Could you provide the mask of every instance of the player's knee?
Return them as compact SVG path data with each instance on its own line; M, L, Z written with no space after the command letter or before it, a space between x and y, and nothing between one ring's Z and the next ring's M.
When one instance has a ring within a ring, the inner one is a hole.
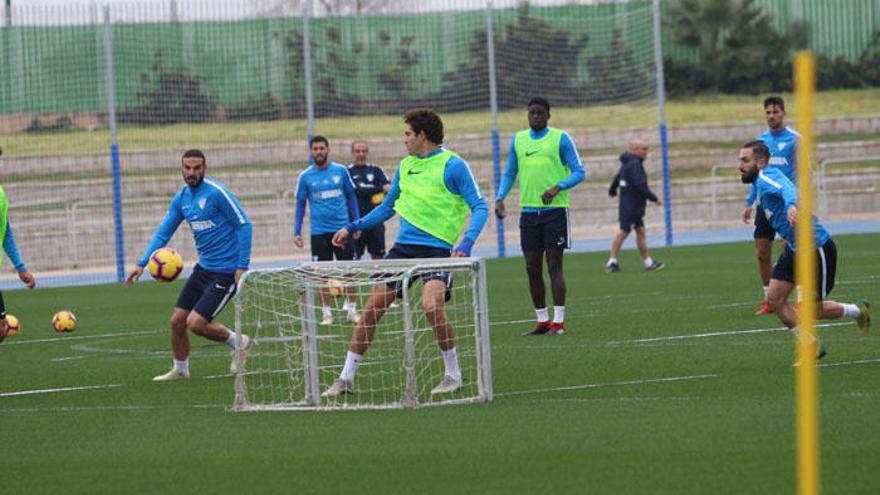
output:
M208 324L207 320L196 312L191 312L186 319L186 327L195 333L201 335L205 332L205 328Z
M759 261L763 262L770 261L771 257L772 247L760 246L756 246L756 256Z
M183 315L174 314L171 319L170 323L172 330L180 332L181 331L185 331L187 327L187 316Z
M767 299L768 305L773 312L776 313L787 303L787 298L781 296L777 294L769 293Z

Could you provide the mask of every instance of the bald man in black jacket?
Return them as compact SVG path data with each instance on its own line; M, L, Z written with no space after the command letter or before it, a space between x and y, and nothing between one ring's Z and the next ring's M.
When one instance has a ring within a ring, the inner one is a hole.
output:
M605 268L606 272L619 272L620 268L617 258L618 253L624 241L634 228L636 232L636 242L646 270L653 271L662 269L665 265L652 259L648 252L645 229L643 219L645 212L646 202L649 200L661 206L663 202L649 189L643 163L648 153L648 147L645 141L637 139L629 143L629 150L620 155L621 166L619 172L615 176L609 189L609 196L616 197L619 189L619 215L620 229L613 241L609 260Z

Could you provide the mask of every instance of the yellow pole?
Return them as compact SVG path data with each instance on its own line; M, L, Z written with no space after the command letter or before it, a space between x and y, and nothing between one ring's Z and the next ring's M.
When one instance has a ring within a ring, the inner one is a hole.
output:
M818 495L820 491L819 460L818 375L816 367L818 348L815 335L816 303L816 250L812 217L813 203L813 190L811 178L811 164L813 152L813 104L815 88L815 59L811 53L803 51L797 54L795 60L795 90L798 130L801 134L797 168L797 177L799 194L798 211L796 222L796 283L801 286L803 297L799 314L799 324L800 338L798 344L797 393L797 429L798 447L797 451L798 495Z

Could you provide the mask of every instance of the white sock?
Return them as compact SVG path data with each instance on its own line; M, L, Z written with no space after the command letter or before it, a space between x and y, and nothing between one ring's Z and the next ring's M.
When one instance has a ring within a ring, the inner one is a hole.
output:
M363 358L363 356L359 354L348 351L346 357L345 363L342 371L340 377L341 379L353 382L356 371L359 364Z
M796 338L799 338L800 336L799 328L796 325L794 328L793 326L790 330Z
M563 323L565 314L565 306L554 306L553 323Z
M188 373L188 358L181 361L173 359L173 368L179 373Z
M615 263L617 263L617 258L615 257L610 257L608 261L606 266L609 266Z
M653 265L654 261L653 260L649 255L648 257L644 259L644 263L645 267L649 267Z
M538 323L548 322L550 319L548 311L546 307L545 308L535 309L536 314Z
M323 317L332 316L332 312L330 307L328 306L324 306L322 309L322 315L325 316Z
M456 348L453 348L447 351L441 351L445 366L445 374L459 380L461 379L461 371L460 371Z
M764 299L765 301L768 299L769 287L770 286L765 285L763 288Z
M236 345L236 333L229 330L227 339L225 343L230 348L234 349Z
M846 304L842 304L844 313L843 316L846 318L857 318L860 316L861 312L857 305L853 304Z

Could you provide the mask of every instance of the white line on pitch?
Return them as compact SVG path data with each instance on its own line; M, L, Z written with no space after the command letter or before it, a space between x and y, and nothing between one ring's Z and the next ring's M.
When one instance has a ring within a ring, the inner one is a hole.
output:
M727 336L785 331L789 331L788 327L771 327L767 328L718 332L712 332L693 334L668 336L628 340L614 341L607 342L607 345L633 344L664 341L688 339L722 336ZM821 328L851 325L852 323L848 321L843 322L827 323L816 326Z
M850 365L863 364L880 363L880 359L868 359L866 360L860 360L837 362L832 362L820 364L819 363L818 367L824 367L843 366Z
M51 359L52 362L56 362L67 361L83 359L87 358L87 356L85 356L79 355L81 356L60 357Z
M117 388L123 386L120 384L111 384L107 385L97 385L74 387L70 387L47 389L43 389L27 390L11 392L0 393L0 397L5 397L27 395L31 395L53 393L70 391L85 390L111 388Z
M185 405L187 404L173 405L122 405L100 406L66 407L26 408L0 408L0 413L23 413L46 412L65 412L88 411L103 411L126 410L150 410L173 409L201 409L228 408L230 405L209 404L205 404Z
M95 339L117 337L134 336L154 334L159 333L164 331L151 330L153 331L127 332L120 332L114 333L93 335L61 336L53 338L24 340L16 340L8 343L8 345L17 345L52 342L60 343L69 342L72 340Z
M702 375L694 375L660 378L632 380L608 383L590 384L585 384L550 388L534 389L506 392L500 392L493 394L496 396L508 396L530 394L553 392L576 390L600 388L619 386L669 382L694 380L719 377L719 374L704 374Z

